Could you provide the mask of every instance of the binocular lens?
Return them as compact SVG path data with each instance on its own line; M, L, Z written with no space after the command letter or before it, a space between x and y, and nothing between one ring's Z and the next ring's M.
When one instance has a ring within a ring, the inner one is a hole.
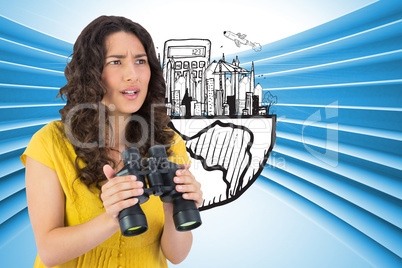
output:
M185 223L179 226L182 228L189 227L197 223L196 221L192 221L192 222Z
M119 219L120 227L121 231L124 236L133 236L141 234L148 230L148 227L146 218L139 204L137 204L133 206L122 210L119 215Z
M139 226L137 227L129 228L128 231L135 231L143 227Z
M124 236L133 236L141 234L145 232L146 230L147 232L147 228L143 226L140 226L136 227L130 228L126 230L123 232Z
M200 226L201 224L201 219L196 214L194 210L194 213L193 213L189 211L185 211L184 213L179 213L178 215L174 215L174 220L177 232L178 231L187 231L192 230ZM185 220L184 218L190 218L189 220ZM182 214L186 214L187 212L187 216ZM198 212L198 211L199 210L195 211Z
M173 218L177 231L188 231L197 228L202 224L199 212L193 200L185 200L181 197L173 199Z
M133 227L127 228L123 228L125 227L121 226L121 230L124 236L133 236L141 234L147 231L148 227L146 226L133 226L128 223L126 222L121 222L120 221L121 225L131 226ZM128 221L127 219L124 220Z

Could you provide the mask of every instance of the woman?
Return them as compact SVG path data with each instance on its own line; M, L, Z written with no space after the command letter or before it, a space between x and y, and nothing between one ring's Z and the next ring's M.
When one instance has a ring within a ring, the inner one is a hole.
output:
M189 170L189 161L183 140L167 126L169 120L164 109L165 86L161 70L150 35L143 27L123 17L101 16L89 24L82 32L75 43L71 60L67 65L65 73L68 82L60 91L59 96L67 98L67 104L60 111L62 120L50 123L35 134L21 158L26 167L26 187L28 208L38 250L35 267L167 267L167 259L173 263L179 263L185 259L192 245L192 232L176 232L172 217L172 204L162 203L158 197L151 196L149 201L141 205L147 219L149 228L147 232L133 237L124 237L119 230L118 215L121 210L137 203L137 197L143 193L143 184L134 176L114 176L124 165L121 158L121 152L128 147L138 147L143 157L152 145L159 144L166 145L170 160L181 165L182 169L177 172L174 180L177 184L176 190L183 193L183 199L194 200L198 208L202 202L202 194L199 184Z

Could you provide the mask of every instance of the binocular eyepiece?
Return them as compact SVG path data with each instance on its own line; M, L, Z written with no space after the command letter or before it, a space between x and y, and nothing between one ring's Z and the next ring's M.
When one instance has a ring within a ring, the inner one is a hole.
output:
M182 198L182 193L175 191L176 184L173 180L177 171L181 166L168 160L167 154L164 146L156 145L149 148L149 158L145 159L145 165L143 165L138 148L129 148L123 151L123 159L125 166L115 176L135 175L138 181L142 181L144 186L144 192L141 196L137 196L139 202L135 205L122 210L119 214L119 222L121 231L124 236L133 236L141 234L148 230L148 226L146 217L140 206L142 204L149 200L150 195L159 196L162 202L167 203L173 203L173 218L175 225L177 231L188 231L199 227L201 223L200 213L193 200L186 200Z

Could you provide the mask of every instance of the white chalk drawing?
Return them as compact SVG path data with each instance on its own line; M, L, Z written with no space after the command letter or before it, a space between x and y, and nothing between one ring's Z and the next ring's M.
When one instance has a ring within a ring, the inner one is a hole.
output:
M241 46L242 45L247 46L251 46L254 51L259 52L262 50L262 46L258 43L256 42L252 42L246 39L245 40L246 36L245 34L238 33L236 34L230 31L224 31L223 33L225 37L233 41L236 45L236 46L240 48Z
M277 103L277 98L268 91L263 91L260 84L255 85L255 72L253 62L250 71L240 67L240 61L237 56L231 63L225 61L225 55L219 60L210 61L211 43L208 39L174 39L165 42L163 61L163 71L166 83L166 106L172 122L171 127L182 136L186 144L187 150L193 163L191 170L201 183L205 201L199 210L203 210L226 204L240 197L252 184L258 177L263 169L274 146L276 125L276 115L272 114L271 106Z

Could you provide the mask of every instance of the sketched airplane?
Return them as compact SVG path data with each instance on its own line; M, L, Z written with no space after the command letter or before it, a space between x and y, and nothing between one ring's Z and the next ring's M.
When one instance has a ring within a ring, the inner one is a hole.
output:
M239 33L235 34L233 32L229 31L225 31L223 32L225 36L226 37L234 41L237 47L240 47L241 45L242 44L251 46L254 51L258 52L262 50L262 48L260 44L255 42L252 42L246 39L245 40L246 36L247 35Z

